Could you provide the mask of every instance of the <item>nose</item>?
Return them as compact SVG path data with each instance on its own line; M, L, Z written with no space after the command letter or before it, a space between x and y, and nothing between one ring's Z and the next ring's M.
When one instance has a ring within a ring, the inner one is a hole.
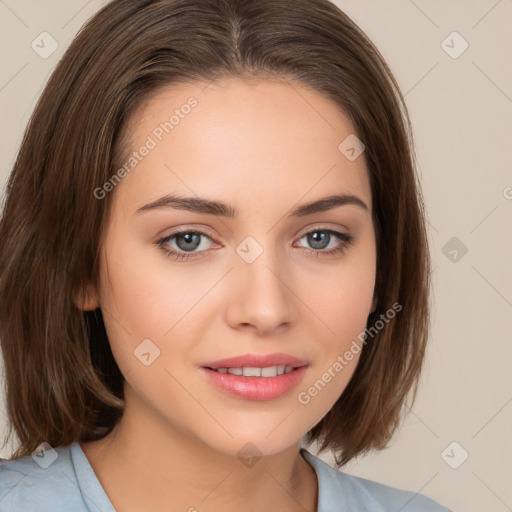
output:
M297 298L294 294L291 272L285 271L283 261L278 262L276 257L270 254L270 250L265 250L257 260L249 264L242 260L237 261L235 269L231 273L230 296L226 312L227 321L232 328L239 330L252 330L262 335L280 332L295 323L298 317Z

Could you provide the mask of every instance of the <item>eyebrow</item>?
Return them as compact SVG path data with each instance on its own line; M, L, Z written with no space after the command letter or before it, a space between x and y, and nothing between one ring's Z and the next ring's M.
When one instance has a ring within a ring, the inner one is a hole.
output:
M137 209L136 214L162 208L170 208L231 218L235 218L238 214L238 210L234 207L223 202L196 197L182 197L175 195L167 195ZM369 211L368 206L358 197L352 194L342 194L325 197L302 205L290 213L289 216L300 217L327 211L340 206L353 205L360 207L364 210Z

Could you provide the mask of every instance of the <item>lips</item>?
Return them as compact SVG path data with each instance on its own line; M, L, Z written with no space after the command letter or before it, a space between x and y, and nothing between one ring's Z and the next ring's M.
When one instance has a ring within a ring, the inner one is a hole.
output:
M207 368L215 370L219 368L231 368L254 367L262 368L282 365L297 368L308 365L308 361L283 353L275 353L273 354L262 355L254 354L246 354L209 362L207 362L201 365L203 368Z
M308 361L286 354L276 353L267 355L247 354L205 363L201 366L200 371L212 385L223 392L241 399L258 401L273 400L285 395L298 386L309 370L309 365ZM271 370L271 367L287 368L286 372L271 376L262 376L254 376L258 371ZM240 369L249 370L249 375L240 375Z

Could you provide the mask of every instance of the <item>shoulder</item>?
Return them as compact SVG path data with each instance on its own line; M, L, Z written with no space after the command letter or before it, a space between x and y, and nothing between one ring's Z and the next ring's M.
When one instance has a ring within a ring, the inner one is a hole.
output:
M353 489L369 503L374 504L382 508L370 508L373 510L400 510L403 512L450 512L449 509L440 504L434 500L422 494L396 488L373 481L341 473L342 477L349 481Z
M86 509L77 482L71 458L70 447L62 447L52 448L40 453L12 460L0 459L0 511L5 512L11 512L23 510L25 512L58 512L71 510L79 512Z
M450 510L432 499L421 494L396 488L363 478L350 475L334 469L319 458L302 449L301 452L306 460L315 468L319 483L319 504L318 509L328 511L342 510L344 506L351 510L378 512L398 511L407 512L451 512Z

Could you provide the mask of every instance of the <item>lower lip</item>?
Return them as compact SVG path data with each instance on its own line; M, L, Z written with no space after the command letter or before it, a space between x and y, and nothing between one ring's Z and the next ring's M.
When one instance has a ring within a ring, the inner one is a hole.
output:
M295 369L288 373L272 377L247 377L221 373L202 367L201 370L211 382L213 384L222 390L232 395L249 400L258 400L262 401L275 399L282 396L297 386L304 376L310 366L306 365Z

